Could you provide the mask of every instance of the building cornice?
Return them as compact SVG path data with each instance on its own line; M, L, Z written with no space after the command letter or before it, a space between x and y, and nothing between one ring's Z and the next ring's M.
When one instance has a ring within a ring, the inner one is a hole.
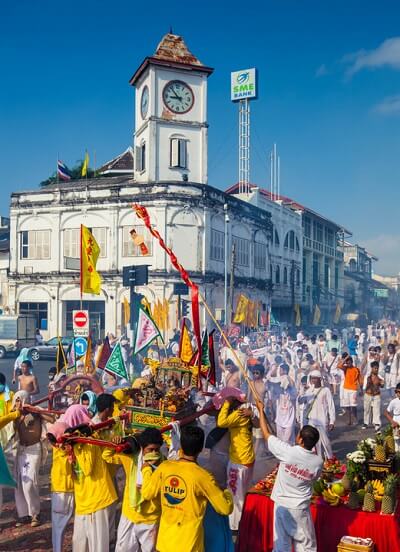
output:
M39 214L38 209L55 210L64 210L70 207L75 209L80 205L86 208L93 207L105 209L127 207L134 203L140 203L146 206L150 206L156 203L164 202L169 205L176 205L180 203L188 204L192 207L220 207L226 203L231 214L239 214L240 218L251 220L267 231L272 230L271 213L246 202L209 185L205 184L189 182L158 182L138 183L127 177L111 177L107 178L93 179L89 181L82 180L68 184L51 185L43 189L24 192L14 192L11 196L11 214L25 212L35 209L35 214ZM98 193L104 190L104 194Z

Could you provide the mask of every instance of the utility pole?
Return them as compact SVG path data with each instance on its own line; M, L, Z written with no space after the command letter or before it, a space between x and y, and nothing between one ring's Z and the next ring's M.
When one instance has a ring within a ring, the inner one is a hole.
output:
M291 295L292 311L292 315L295 320L295 311L294 313L295 305L295 261L293 260L292 259L291 264L290 280L291 290Z
M234 294L234 280L235 258L235 245L233 242L231 250L231 257L230 278L230 291L229 293L230 301L229 315L228 319L230 325L231 322L232 314L233 310Z
M228 230L228 226L230 221L228 213L228 206L225 202L224 207L225 219L224 217L225 224L224 231L225 229L224 242L224 323L226 327L230 321L227 315L228 313L228 247L229 241Z

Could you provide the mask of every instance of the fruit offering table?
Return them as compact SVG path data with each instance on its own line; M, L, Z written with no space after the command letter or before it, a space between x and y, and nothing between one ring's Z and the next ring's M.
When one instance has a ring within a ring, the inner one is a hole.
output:
M356 537L371 538L375 544L375 552L400 552L400 502L398 501L395 513L391 515L386 515L379 512L365 512L361 510L356 511L349 509L346 505L333 507L318 501L310 506L316 531L317 543L317 550L323 552L337 552L337 546L343 536L347 535ZM246 497L239 529L239 534L236 552L271 552L273 548L273 526L274 504L268 495L261 491L250 491Z

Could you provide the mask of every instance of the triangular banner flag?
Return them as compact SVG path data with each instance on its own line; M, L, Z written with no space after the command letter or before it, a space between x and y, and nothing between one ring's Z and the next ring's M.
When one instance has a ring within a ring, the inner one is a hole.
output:
M96 368L102 369L104 370L112 351L110 345L108 336L106 336L100 350L97 355L96 362Z
M186 325L186 318L182 319L181 333L180 335L179 350L178 357L184 362L189 363L192 359L194 354L190 335Z
M138 353L148 346L152 341L158 337L160 337L163 342L162 337L158 328L151 316L146 312L142 306L139 306L139 312L138 317L137 330L135 338L134 349L134 354Z
M62 370L68 366L68 362L63 348L62 343L60 338L58 338L57 352L56 355L56 373L59 374Z
M122 378L128 379L128 373L127 375L125 364L122 356L121 345L119 341L113 349L105 367L105 371L106 371L115 375Z

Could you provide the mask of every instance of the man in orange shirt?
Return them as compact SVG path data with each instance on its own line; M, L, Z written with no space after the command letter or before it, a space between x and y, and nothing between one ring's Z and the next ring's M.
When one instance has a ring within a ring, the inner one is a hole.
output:
M338 364L338 368L344 371L345 377L343 385L343 407L348 410L349 416L348 425L352 425L352 414L354 417L354 424L357 424L357 402L358 388L362 385L360 369L353 365L353 358L347 353L343 353L341 361Z

